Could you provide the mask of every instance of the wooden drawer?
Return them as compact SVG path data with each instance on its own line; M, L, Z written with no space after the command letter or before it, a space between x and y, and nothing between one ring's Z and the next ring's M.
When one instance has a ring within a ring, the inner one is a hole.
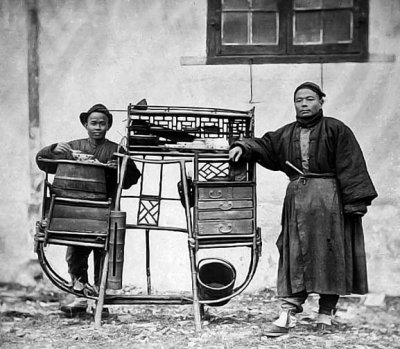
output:
M199 200L217 200L238 199L251 199L253 196L252 186L228 186L224 187L220 186L213 187L198 187L198 196Z
M201 210L217 210L228 211L233 209L246 208L252 208L253 204L251 200L222 200L214 201L204 200L200 200L198 203L198 209Z
M212 235L229 234L244 235L253 233L253 219L244 219L242 220L226 220L210 221L206 221L198 222L198 235Z
M199 211L198 213L198 217L199 221L205 220L226 219L233 220L244 219L253 218L253 211L251 210L237 210L225 211L216 210L212 211Z
M233 198L238 199L247 199L245 198L252 199L253 197L253 187L249 186L239 186L237 187L232 187L233 197Z

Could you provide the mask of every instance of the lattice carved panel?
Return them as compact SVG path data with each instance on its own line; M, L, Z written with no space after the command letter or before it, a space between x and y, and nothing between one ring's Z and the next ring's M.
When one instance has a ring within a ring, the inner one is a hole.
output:
M209 162L205 163L199 163L199 170L198 174L200 180L204 180L207 181L214 178L223 177L229 176L229 164L226 162Z
M140 200L137 223L142 224L158 226L160 209L160 202L159 200L149 199L142 199Z

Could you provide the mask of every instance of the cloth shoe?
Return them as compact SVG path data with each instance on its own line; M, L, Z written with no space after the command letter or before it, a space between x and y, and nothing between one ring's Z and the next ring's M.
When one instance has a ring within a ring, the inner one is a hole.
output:
M296 319L293 311L291 310L285 310L280 313L280 317L265 329L264 334L269 337L276 337L284 335L289 333L289 329L295 327L296 325Z
M70 286L74 291L78 292L82 292L85 287L85 284L79 281L81 280L78 279L74 279L70 282Z
M324 332L329 331L332 327L332 317L331 315L319 313L316 320L317 326L317 330L320 332Z
M70 316L73 316L79 314L86 313L86 312L88 305L87 299L83 298L80 298L76 297L71 303L60 306L60 310Z
M83 283L78 279L73 279L70 283L69 281L68 287L70 288L77 293L81 295L88 296L97 296L99 292L98 286L89 284L90 283Z

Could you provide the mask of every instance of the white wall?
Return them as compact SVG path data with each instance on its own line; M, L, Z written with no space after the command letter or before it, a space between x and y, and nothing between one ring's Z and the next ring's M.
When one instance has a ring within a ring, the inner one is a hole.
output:
M399 126L398 122L400 63L386 62L388 54L398 58L400 3L395 0L370 0L370 52L374 54L374 62L366 63L314 64L274 64L253 66L253 99L250 104L250 67L246 65L181 65L181 58L187 56L204 57L206 36L206 1L130 1L124 0L82 1L76 0L65 2L41 0L40 5L40 104L42 145L86 136L78 120L79 113L99 101L112 109L125 110L128 104L146 97L150 104L205 106L247 110L256 106L256 134L260 135L293 120L292 91L300 83L308 79L322 84L327 96L325 112L342 120L352 128L362 147L373 179L379 194L364 221L371 292L400 294L399 184ZM0 239L0 250L11 263L0 263L0 280L12 280L16 278L14 266L32 255L32 241L27 224L27 211L29 196L28 138L26 44L25 18L21 1L2 2L0 16L3 33L1 37L1 92L4 116L1 131L1 160L9 165L2 171ZM248 290L275 286L278 256L275 244L279 231L280 214L287 180L283 174L273 173L258 167L259 224L263 233L263 253L256 276ZM154 232L153 245L154 287L161 291L179 288L189 289L188 261L184 236L162 236L157 238ZM124 281L140 287L145 287L143 234L128 234ZM114 113L116 120L109 137L117 142L125 132L122 121L126 116L124 111ZM227 257L238 262L240 272L246 268L247 251L235 251ZM56 264L61 270L65 268L62 253L54 252Z
M0 101L1 105L0 150L0 161L1 165L0 184L0 277L3 282L14 278L15 270L26 258L33 257L32 238L29 233L28 211L30 192L28 134L29 130L27 84L27 65L25 13L22 1L1 1L0 6Z

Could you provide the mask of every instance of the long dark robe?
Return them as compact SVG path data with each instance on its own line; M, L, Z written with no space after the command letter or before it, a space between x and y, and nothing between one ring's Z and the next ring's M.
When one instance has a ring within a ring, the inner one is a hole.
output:
M317 174L333 174L335 177L321 178L300 178L297 172L284 162L288 161L298 168L302 170L302 159L300 145L300 126L296 121L273 132L266 133L262 138L247 139L233 144L243 147L244 152L243 159L247 161L256 161L266 168L276 171L281 171L293 179L288 186L282 214L282 230L277 242L280 255L278 275L278 295L288 296L301 291L330 294L368 293L364 240L361 217L344 213L344 207L357 207L361 204L368 206L377 195L367 170L364 158L358 142L349 128L339 120L324 116L311 130L309 141L309 172Z

